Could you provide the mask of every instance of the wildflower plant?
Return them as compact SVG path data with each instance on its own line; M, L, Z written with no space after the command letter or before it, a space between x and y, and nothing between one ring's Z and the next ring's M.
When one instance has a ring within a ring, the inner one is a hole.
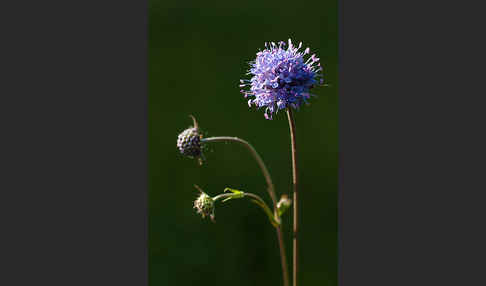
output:
M221 194L210 196L195 184L200 193L194 203L194 208L204 218L209 216L214 223L216 202L220 200L224 202L234 199L248 198L254 203L261 207L276 231L279 244L284 286L289 286L289 279L285 247L282 232L282 222L281 218L287 210L293 205L293 286L297 286L298 264L298 238L297 234L299 221L298 214L298 179L296 135L295 121L292 110L297 110L304 104L308 104L308 100L312 96L311 89L318 85L323 85L322 68L315 54L310 55L309 47L301 51L302 43L295 47L289 38L288 44L284 42L274 43L265 43L265 49L256 53L256 59L250 62L250 67L248 74L252 78L240 80L241 91L248 100L248 105L260 108L265 108L264 115L266 119L273 120L273 114L281 110L285 110L288 118L290 132L293 184L293 200L284 193L278 201L273 183L269 172L260 155L250 143L240 138L225 136L204 138L194 117L192 126L180 133L177 140L177 147L182 155L197 159L202 164L204 146L212 142L235 142L245 147L257 162L267 183L267 192L272 202L271 207L258 195L226 187Z

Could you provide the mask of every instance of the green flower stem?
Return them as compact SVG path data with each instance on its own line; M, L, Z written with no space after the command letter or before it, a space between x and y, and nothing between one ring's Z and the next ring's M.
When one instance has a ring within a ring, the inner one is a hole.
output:
M248 197L252 198L254 202L262 208L269 218L270 221L273 226L277 227L280 223L280 219L275 217L272 212L268 205L264 202L262 198L257 195L252 193L240 192L236 194L235 193L227 194L229 193L220 194L214 197L213 198L214 203L215 202L220 199L227 199L223 201L223 202L229 199Z
M261 157L250 143L244 140L237 137L222 136L220 137L215 137L203 138L200 142L211 142L226 141L230 141L237 142L245 146L251 153L256 160L261 169L266 181L268 186L267 190L272 200L274 207L277 203L276 194L275 196L274 186L272 182L271 177L266 166Z
M269 172L261 157L253 147L251 144L244 140L236 137L221 136L223 137L211 137L202 139L201 142L224 142L231 141L240 143L248 149L257 162L264 176L267 183L267 190L273 202L274 214L277 215L277 201L276 197L273 183ZM284 286L289 286L289 279L287 261L285 248L282 231L282 225L276 226L276 231L278 239L280 252L283 280Z
M289 125L291 140L292 167L293 181L293 286L297 286L298 262L298 199L298 179L297 156L296 135L295 120L294 120L291 108L287 108L287 113Z
M246 196L253 198L253 201L261 207L265 211L269 218L271 222L274 227L278 227L281 223L281 221L279 217L274 215L270 209L267 205L258 195L250 193L245 193Z

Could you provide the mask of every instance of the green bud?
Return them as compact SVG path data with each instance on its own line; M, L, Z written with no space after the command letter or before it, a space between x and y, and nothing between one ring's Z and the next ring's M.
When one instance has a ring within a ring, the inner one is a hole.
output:
M277 206L278 216L282 216L285 211L291 206L292 202L292 200L288 198L288 196L284 194L285 195L282 195L280 200L277 204Z
M214 222L214 200L208 195L202 191L198 198L194 201L194 207L197 211L197 213L202 214L200 215L204 218L209 215Z

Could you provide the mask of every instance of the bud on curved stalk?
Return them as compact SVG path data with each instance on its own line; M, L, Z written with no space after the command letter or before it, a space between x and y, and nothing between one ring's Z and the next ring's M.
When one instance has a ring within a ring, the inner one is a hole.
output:
M213 198L212 198L204 192L196 185L194 186L200 191L200 195L199 196L194 202L194 207L200 215L204 218L209 215L211 219L214 223L214 218L215 216L214 211L215 209L214 202Z
M264 201L257 195L252 193L248 193L234 189L229 188L225 188L223 193L212 197L207 194L198 186L194 185L200 192L199 196L194 202L194 207L197 211L204 218L209 215L211 219L215 223L215 202L222 199L222 203L232 199L238 199L242 198L247 197L251 198L251 201L255 203L261 207L267 215L269 219L271 224L275 227L279 226L281 222L279 217L273 215L272 211Z
M202 164L202 160L201 159L202 155L201 140L203 137L198 126L196 119L192 115L189 117L192 117L194 126L188 128L178 135L177 146L181 154L190 158L198 159L199 163Z

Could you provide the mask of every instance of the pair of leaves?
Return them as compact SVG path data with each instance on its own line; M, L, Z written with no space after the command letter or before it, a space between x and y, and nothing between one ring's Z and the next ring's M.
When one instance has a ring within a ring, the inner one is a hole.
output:
M224 191L225 192L227 192L228 191L233 193L233 195L223 200L222 202L225 202L229 200L239 198L243 198L245 195L245 193L241 191L234 189L229 188L225 188Z

